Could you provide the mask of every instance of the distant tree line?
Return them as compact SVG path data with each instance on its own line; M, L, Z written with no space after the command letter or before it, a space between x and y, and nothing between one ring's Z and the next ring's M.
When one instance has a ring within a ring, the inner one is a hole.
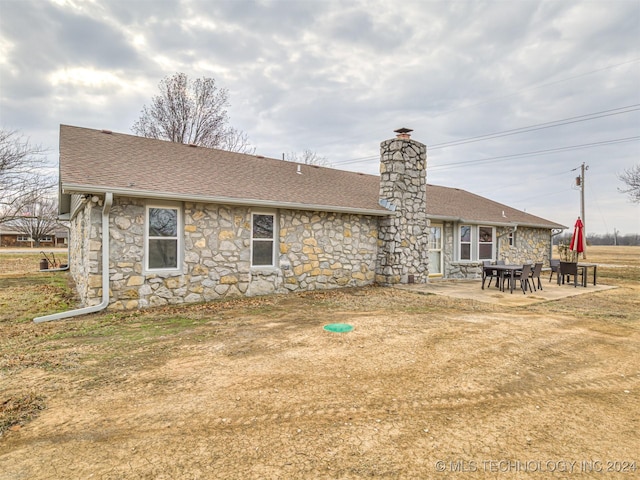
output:
M613 233L599 234L587 234L587 245L603 245L636 246L640 246L640 234L630 234L622 235L617 231ZM565 232L564 234L554 237L554 244L562 243L569 244L572 236L572 232Z

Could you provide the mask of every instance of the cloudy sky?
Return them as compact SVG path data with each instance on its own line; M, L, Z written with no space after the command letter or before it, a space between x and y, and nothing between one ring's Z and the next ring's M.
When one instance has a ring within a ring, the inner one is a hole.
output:
M640 0L543 1L311 0L0 0L0 127L21 132L32 142L50 148L50 162L57 162L59 124L66 124L129 133L143 106L149 104L161 78L182 71L192 78L211 77L230 92L230 124L246 133L257 154L281 159L283 153L309 149L327 158L333 167L377 174L380 142L394 136L393 130L403 127L413 128L413 138L428 145L428 183L465 189L570 227L580 212L580 192L574 184L583 162L587 166L585 186L587 232L593 233L640 233L640 208L617 190L624 186L616 175L640 162Z

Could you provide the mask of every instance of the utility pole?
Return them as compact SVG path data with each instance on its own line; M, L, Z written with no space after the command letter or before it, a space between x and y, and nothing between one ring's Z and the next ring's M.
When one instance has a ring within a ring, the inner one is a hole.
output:
M585 206L584 196L585 190L585 171L588 170L588 166L583 162L581 166L581 176L576 178L577 183L580 187L581 193L581 217L583 224L583 242L584 248L583 255L583 259L586 259L586 248L587 244L586 239L586 229Z

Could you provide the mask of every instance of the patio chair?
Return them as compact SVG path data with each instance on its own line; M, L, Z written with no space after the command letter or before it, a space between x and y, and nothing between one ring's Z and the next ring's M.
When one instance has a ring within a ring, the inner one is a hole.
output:
M560 260L555 259L551 259L550 262L551 274L550 272L549 282L551 282L553 274L556 273L557 276L560 264Z
M541 273L543 265L543 263L539 262L535 263L532 270L529 278L530 278L533 288L534 292L535 290L536 292L538 287L541 291L543 289L542 286L540 278ZM536 282L537 284L537 289L536 286Z
M583 285L584 280L583 269L578 267L577 263L573 262L560 262L560 265L558 273L558 283L569 283L572 276L573 278L574 287L577 287L578 283L577 279L579 274L581 277L581 285Z
M531 287L530 278L532 271L532 266L526 263L521 271L516 271L514 277L514 282L520 281L520 286L524 294L526 294L527 287L531 291L532 291Z
M489 282L487 286L490 287L492 279L496 278L496 284L497 286L500 278L499 273L495 269L491 269L491 262L488 260L484 260L483 263L482 290L485 286L485 280L489 277Z

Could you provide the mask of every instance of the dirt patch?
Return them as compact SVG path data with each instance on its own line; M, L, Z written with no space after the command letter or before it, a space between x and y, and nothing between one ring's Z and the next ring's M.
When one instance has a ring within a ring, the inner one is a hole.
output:
M151 478L156 479L239 478L632 478L638 475L640 441L640 321L637 317L605 317L559 303L546 311L524 308L503 309L442 297L378 288L221 302L189 308L168 308L140 314L97 316L44 325L16 324L21 333L5 345L8 356L20 351L34 361L24 365L17 359L0 369L4 397L17 398L31 391L46 398L47 407L36 419L0 437L1 478ZM347 323L355 328L349 333L333 333L322 329L327 323ZM630 295L619 289L601 293L595 304L611 306L611 295Z

